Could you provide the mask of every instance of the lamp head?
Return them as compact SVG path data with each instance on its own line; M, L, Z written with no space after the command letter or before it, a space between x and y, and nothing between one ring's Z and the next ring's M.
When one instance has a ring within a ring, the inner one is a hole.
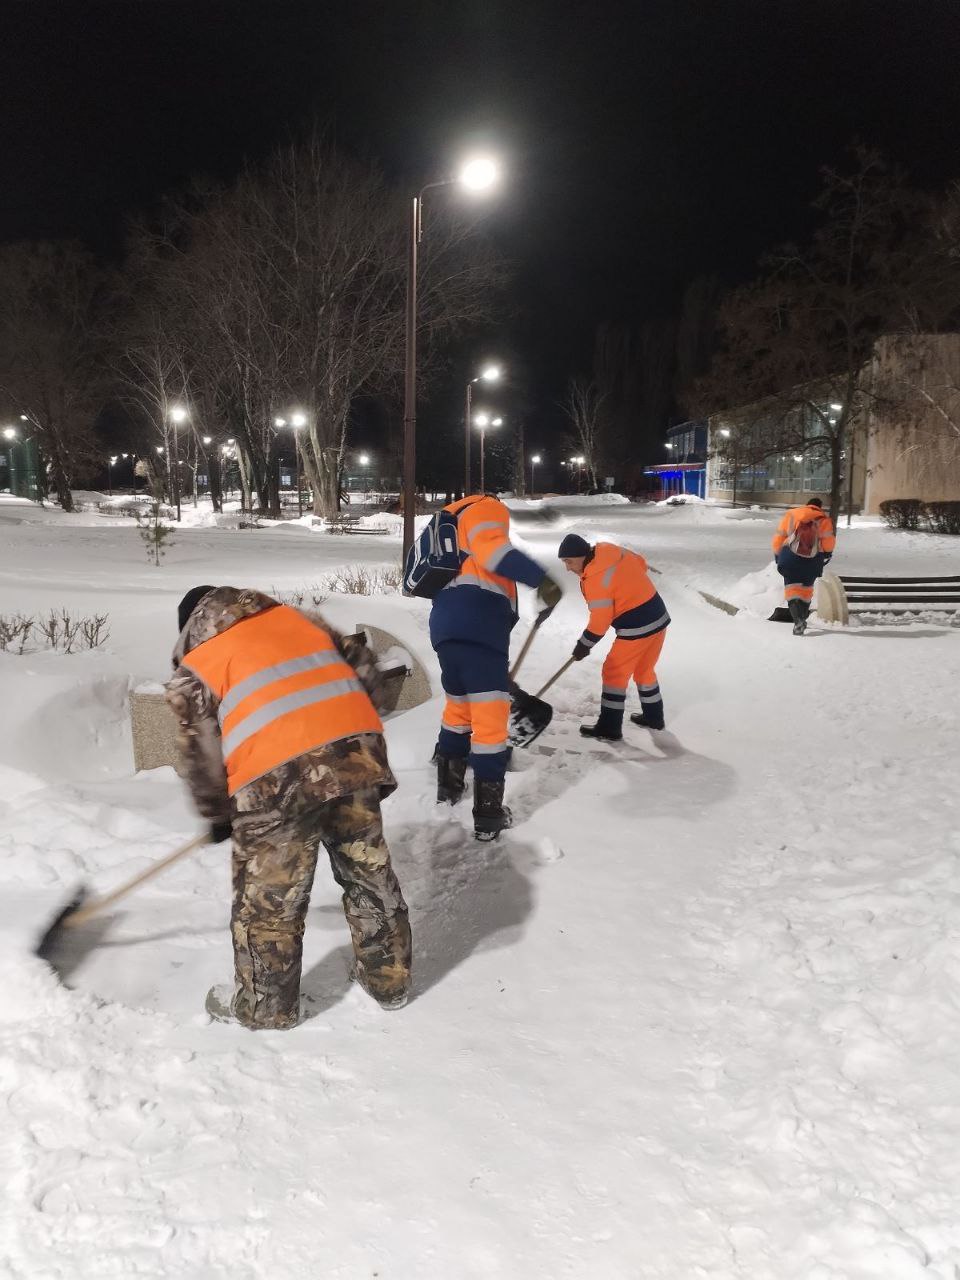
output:
M499 176L499 166L490 156L475 156L466 161L461 167L458 177L459 183L468 190L475 192L482 192L488 190L497 183Z

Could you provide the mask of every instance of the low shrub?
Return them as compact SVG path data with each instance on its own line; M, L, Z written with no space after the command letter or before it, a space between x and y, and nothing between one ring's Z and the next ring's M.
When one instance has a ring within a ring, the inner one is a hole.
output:
M940 501L923 503L923 516L925 524L933 532L952 535L960 535L960 501Z
M399 590L402 582L402 571L399 565L372 566L354 565L336 569L316 583L282 591L271 589L271 595L282 602L297 608L319 608L330 594L369 595L388 594Z
M880 503L880 512L881 516L889 527L902 530L916 531L920 529L924 504L917 498L905 498L903 499L889 499Z
M99 648L109 639L108 615L75 616L62 609L58 612L53 610L47 615L30 616L19 614L7 616L0 615L0 650L20 654L46 648L69 654L74 652Z

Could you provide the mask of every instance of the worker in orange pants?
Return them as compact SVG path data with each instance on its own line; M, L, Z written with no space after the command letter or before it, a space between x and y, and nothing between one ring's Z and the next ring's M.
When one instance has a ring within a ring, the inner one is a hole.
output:
M627 689L632 678L637 683L642 712L630 716L633 723L655 730L664 729L664 710L655 667L671 619L647 572L647 564L642 556L611 543L590 544L577 534L568 534L561 543L557 554L568 570L580 578L581 590L590 612L587 626L574 647L573 656L577 661L584 659L612 625L617 635L603 666L600 713L596 724L580 726L581 735L611 741L621 740Z

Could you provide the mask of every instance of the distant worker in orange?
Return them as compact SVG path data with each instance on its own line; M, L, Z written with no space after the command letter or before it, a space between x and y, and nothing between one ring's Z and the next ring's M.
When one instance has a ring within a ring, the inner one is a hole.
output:
M822 575L825 565L829 563L835 547L835 535L829 516L824 512L820 498L813 498L803 505L788 510L782 518L772 541L772 547L778 571L784 579L786 600L793 622L793 634L802 635L806 628L816 580Z
M670 617L648 574L646 561L641 555L611 543L598 542L594 547L577 534L568 534L561 543L557 553L567 569L580 577L582 593L590 610L588 625L574 646L573 657L579 661L588 655L612 624L617 636L603 664L601 706L597 724L580 726L581 735L615 742L621 739L627 689L632 678L637 683L642 711L631 715L631 722L656 731L665 728L664 711L656 670Z

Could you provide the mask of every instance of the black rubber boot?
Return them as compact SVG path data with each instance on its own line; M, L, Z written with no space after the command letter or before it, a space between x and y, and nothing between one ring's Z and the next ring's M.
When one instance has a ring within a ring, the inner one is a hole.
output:
M810 607L808 602L794 598L788 602L789 611L793 620L793 635L802 635L805 631Z
M459 757L453 758L437 754L437 803L448 803L455 804L462 798L465 788L465 776L467 765L467 757Z
M491 841L497 838L501 831L511 826L512 818L510 810L503 805L504 780L474 779L474 805L473 810L475 838L481 841Z
M631 713L630 719L633 724L655 731L660 731L665 729L665 725L662 721L659 723L654 723L645 718L645 714L641 712L639 713Z
M608 708L603 708L595 725L580 725L580 734L585 737L614 742L622 740L622 732L623 710L614 711Z

